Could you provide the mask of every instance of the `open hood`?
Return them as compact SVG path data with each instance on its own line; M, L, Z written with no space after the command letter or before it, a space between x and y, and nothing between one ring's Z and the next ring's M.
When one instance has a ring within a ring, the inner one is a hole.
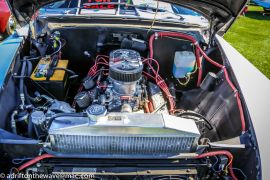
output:
M228 29L238 15L241 11L247 2L247 0L161 0L164 2L172 3L187 7L199 12L205 16L212 23L215 32L219 32L219 34L224 34ZM47 4L58 1L60 0L37 0L39 1L33 0L6 0L9 4L11 10L20 25L24 25L30 21L32 16L38 9Z

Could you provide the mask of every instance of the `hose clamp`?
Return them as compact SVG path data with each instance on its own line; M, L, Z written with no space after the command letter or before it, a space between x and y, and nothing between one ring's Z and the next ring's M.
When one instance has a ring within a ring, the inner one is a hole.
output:
M157 40L159 35L156 31L154 34L155 38L155 40Z

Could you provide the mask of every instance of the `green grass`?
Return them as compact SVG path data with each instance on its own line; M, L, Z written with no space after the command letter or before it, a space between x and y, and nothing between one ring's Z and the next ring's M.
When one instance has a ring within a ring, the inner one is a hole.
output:
M263 8L256 6L249 6L249 12L244 16L239 17L228 32L226 33L225 38L229 43L233 46L243 55L254 65L264 74L270 79L270 15L262 15Z

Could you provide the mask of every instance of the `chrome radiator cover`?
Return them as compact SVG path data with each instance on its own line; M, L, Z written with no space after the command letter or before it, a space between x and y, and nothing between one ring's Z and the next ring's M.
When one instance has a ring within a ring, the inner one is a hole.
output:
M110 113L109 115L96 118L94 121L87 117L71 117L65 116L56 118L52 123L49 132L51 150L58 153L77 154L106 155L112 157L131 156L154 157L166 157L178 155L181 153L186 153L195 152L197 143L200 135L198 128L193 120L162 114L147 114L125 113Z

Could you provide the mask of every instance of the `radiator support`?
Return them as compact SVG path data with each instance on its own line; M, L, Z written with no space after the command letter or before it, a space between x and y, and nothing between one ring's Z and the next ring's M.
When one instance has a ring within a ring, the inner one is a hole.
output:
M192 120L173 116L165 114L147 114L125 113L110 113L109 115L97 118L79 117L60 116L53 121L49 130L49 134L51 150L55 152L67 154L74 154L109 155L113 157L129 156L131 157L135 156L150 157L166 157L175 156L184 153L192 153L196 151L198 141L200 134L195 122Z

